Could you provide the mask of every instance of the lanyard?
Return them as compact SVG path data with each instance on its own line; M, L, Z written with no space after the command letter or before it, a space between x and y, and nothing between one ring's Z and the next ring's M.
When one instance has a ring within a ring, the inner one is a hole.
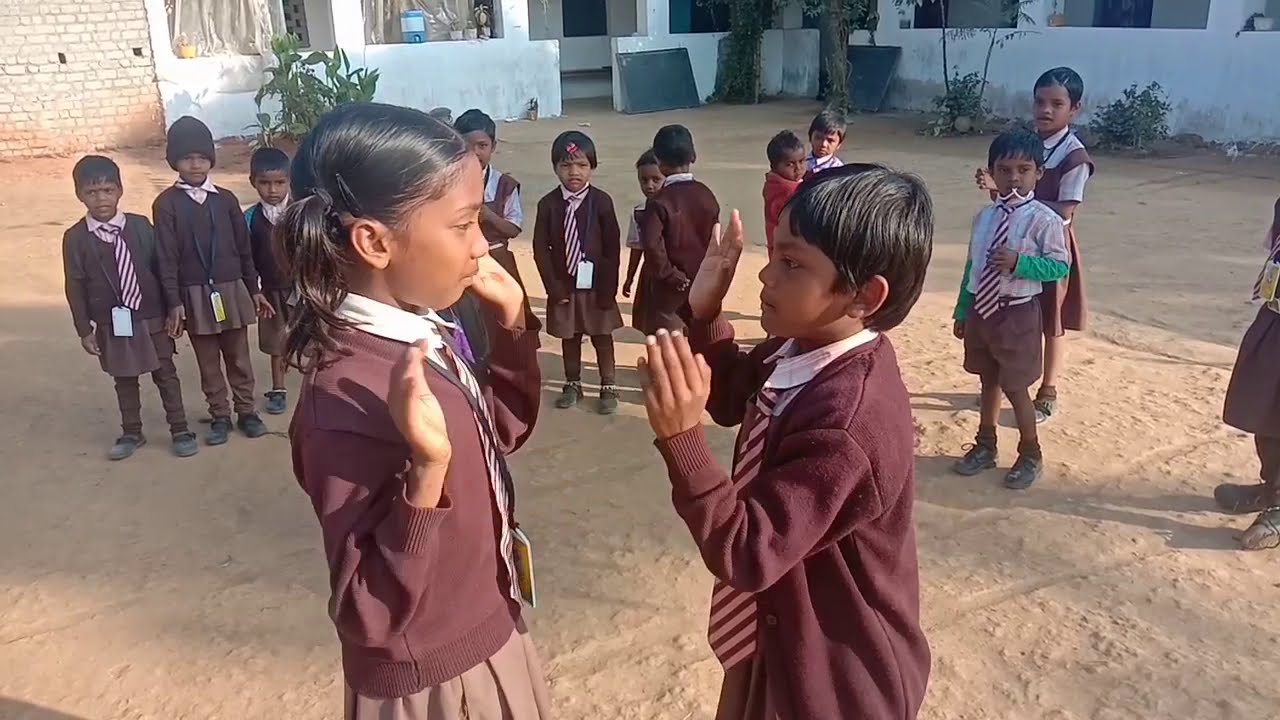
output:
M213 219L212 210L206 205L214 193L209 193L206 197L206 204L196 203L193 198L188 197L192 204L200 207L208 212L209 224L209 243L207 260L201 249L195 230L195 212L193 208L188 209L189 226L196 255L205 271L209 286L214 285L214 275L213 271L217 240L216 224Z
M93 248L93 252L110 288L113 292L117 300L118 306L124 306L124 302L122 294L122 288L118 287L117 283L122 282L122 278L118 278L116 283L112 281L112 277L108 267L103 260L101 253L100 248ZM93 242L108 245L92 231L88 231L94 236ZM115 242L124 242L124 231L122 228L120 233L116 238ZM132 252L130 252L130 259L132 262ZM114 247L114 243L110 246Z

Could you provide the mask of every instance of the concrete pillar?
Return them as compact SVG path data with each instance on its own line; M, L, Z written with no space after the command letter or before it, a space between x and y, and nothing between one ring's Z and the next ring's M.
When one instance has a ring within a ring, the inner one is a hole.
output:
M670 34L670 17L669 0L636 0L637 8L637 34L641 36L665 36Z
M542 0L500 0L497 9L499 36L504 39L526 41L530 40L529 2L542 2Z
M365 21L361 0L330 0L332 16L334 40L335 45L349 54L358 56L351 58L353 62L362 57L366 45L365 32Z

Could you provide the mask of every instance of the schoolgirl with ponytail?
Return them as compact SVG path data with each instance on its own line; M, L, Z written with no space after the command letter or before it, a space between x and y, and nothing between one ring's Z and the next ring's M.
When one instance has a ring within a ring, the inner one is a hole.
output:
M290 432L294 470L319 519L331 576L330 611L341 643L348 718L544 720L550 716L546 685L520 609L533 590L522 552L528 545L515 519L513 485L504 457L528 439L537 416L541 380L536 360L537 336L523 328L525 295L513 278L490 258L478 221L483 198L483 170L462 139L449 127L416 110L376 104L351 104L324 115L294 158L291 183L297 198L276 230L300 297L287 344L290 361L305 373ZM482 386L433 309L450 307L469 289L503 327L488 337L488 380Z

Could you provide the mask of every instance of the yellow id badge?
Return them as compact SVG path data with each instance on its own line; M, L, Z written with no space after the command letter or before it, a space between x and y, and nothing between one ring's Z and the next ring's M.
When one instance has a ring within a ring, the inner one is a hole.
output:
M522 529L517 527L512 529L514 552L514 559L520 592L525 603L532 608L537 608L536 589L531 542Z
M1268 262L1264 269L1260 291L1261 300L1265 302L1270 302L1277 299L1277 290L1280 283L1280 260Z
M214 291L210 293L210 300L214 315L215 321L219 323L226 321L227 317L223 299L219 291Z

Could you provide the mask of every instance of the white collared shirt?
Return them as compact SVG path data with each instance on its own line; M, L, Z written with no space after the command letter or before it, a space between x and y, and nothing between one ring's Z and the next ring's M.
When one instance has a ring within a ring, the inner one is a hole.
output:
M114 243L119 235L107 229L108 226L112 227L122 233L126 225L126 219L123 211L118 211L114 217L104 223L97 220L90 215L86 215L86 223L89 230L91 232L103 242Z
M441 317L433 310L427 309L420 313L411 312L358 294L349 293L335 312L337 316L351 324L355 329L390 340L411 344L426 339L430 351L437 352L445 347L440 328L453 329L453 325Z
M799 345L795 339L789 339L764 362L777 362L763 387L778 391L778 397L772 415L778 417L805 385L812 380L831 363L849 352L875 339L879 333L869 329L865 329L847 338L805 353L799 353Z
M1022 255L1045 257L1070 263L1071 259L1066 243L1065 228L1061 216L1046 205L1031 199L1017 206L1009 218L1009 232L1006 247ZM965 286L967 291L976 295L992 244L1004 213L997 202L980 211L974 220L969 250L970 269ZM1000 297L1015 300L1029 298L1040 293L1043 287L1041 282L1011 274L1002 276Z
M1071 152L1084 147L1083 143L1073 134L1069 125L1043 141L1047 155L1045 159L1045 169L1055 168L1064 161ZM1083 202L1085 187L1090 177L1091 169L1086 165L1081 165L1064 174L1059 181L1058 197L1044 199L1060 202Z
M819 158L811 153L806 159L807 167L810 172L818 172L829 169L841 167L845 164L838 156L834 154Z
M290 198L286 197L282 202L277 205L268 204L267 202L261 200L260 204L265 217L270 224L274 225L278 224L290 202Z
M522 228L524 218L521 204L519 188L517 187L507 199L504 205L502 214L503 218L515 225ZM496 200L498 191L499 181L503 173L490 165L486 170L484 196L484 202L488 203Z
M663 188L677 183L693 181L694 177L693 173L689 172L685 173L676 173L665 177L663 183Z
M210 178L206 177L205 182L198 186L194 186L186 183L180 179L174 184L185 192L190 198L199 204L203 204L207 198L208 194L218 192L216 187Z

